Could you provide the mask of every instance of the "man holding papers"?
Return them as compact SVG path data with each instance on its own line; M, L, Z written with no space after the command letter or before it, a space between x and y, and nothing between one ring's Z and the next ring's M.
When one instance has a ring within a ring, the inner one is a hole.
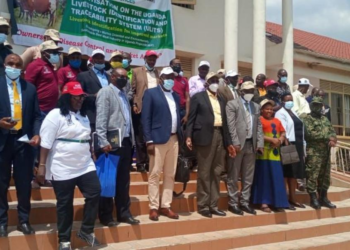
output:
M15 182L18 198L18 224L17 229L25 234L33 234L35 233L29 223L31 188L31 183L33 175L34 157L34 147L38 146L40 141L39 132L42 120L35 87L31 84L20 78L23 67L23 61L17 54L9 54L5 60L5 76L0 76L0 173L0 237L6 237L7 233L8 215L7 216L8 206L7 193L11 177L11 167L13 164L13 175ZM26 143L17 140L26 135L29 141Z

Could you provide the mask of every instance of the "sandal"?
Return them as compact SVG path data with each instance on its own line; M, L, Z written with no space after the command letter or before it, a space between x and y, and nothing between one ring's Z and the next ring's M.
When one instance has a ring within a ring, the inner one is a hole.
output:
M302 204L297 202L289 201L290 205L292 205L299 208L307 208Z
M267 206L269 205L261 205L260 209L264 212L269 213L271 213L271 209Z

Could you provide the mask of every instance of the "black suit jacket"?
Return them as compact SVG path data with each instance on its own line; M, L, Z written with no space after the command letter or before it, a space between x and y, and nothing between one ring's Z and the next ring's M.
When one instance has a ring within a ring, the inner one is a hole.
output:
M212 106L210 102L209 97L207 91L203 91L196 94L192 97L190 103L191 103L190 108L189 118L186 127L186 138L188 137L192 138L193 145L204 146L211 145L214 131L214 114ZM221 109L222 123L222 128L223 142L225 147L232 145L227 125L226 113L225 108L225 101L218 95L218 100L220 104Z
M93 70L89 69L88 71L79 73L77 77L77 81L80 82L84 91L88 96L85 100L87 103L88 108L87 113L89 119L91 124L95 124L96 118L96 104L95 106L96 99L96 95L102 87L102 86L98 78ZM105 75L107 76L108 83L110 83L110 76L105 71Z
M21 79L20 82L21 86L22 100L22 133L23 135L27 134L30 139L35 135L39 135L41 125L42 121L42 117L38 102L38 96L37 98L36 88L31 84ZM0 76L0 119L7 117L11 117L11 111L10 100L7 86L7 82L5 76ZM6 143L7 137L10 131L6 129L0 129L0 151L2 151Z

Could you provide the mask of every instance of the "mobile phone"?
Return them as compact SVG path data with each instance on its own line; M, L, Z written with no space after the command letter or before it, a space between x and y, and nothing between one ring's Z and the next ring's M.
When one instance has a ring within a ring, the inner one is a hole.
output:
M11 122L17 122L21 120L22 119L15 119L11 118L9 122L13 123Z

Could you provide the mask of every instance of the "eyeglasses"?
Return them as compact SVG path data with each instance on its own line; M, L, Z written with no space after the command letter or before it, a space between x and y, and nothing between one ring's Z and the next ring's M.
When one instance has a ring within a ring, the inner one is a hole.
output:
M83 95L79 95L81 96L72 96L73 99L77 101L84 100L85 98L85 96Z

